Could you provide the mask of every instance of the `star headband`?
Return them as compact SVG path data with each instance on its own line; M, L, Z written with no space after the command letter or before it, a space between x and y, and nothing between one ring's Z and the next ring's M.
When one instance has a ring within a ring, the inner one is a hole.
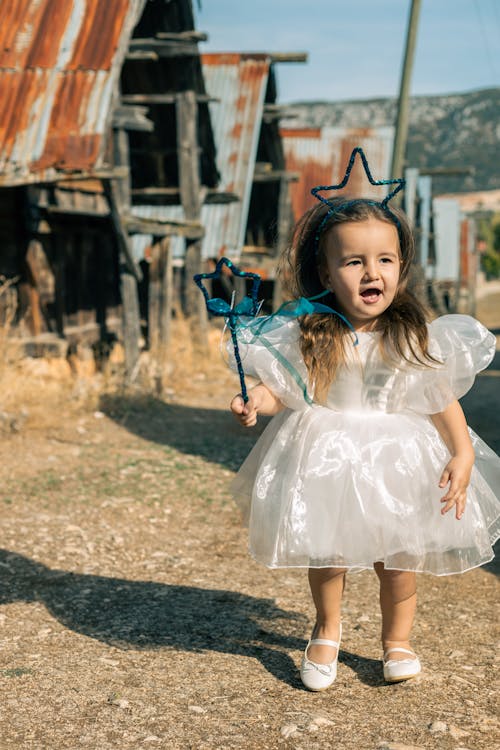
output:
M400 232L400 222L396 215L393 213L388 205L389 201L400 191L405 187L405 180L401 178L388 179L382 180L374 180L371 173L366 157L361 147L355 147L352 152L347 166L345 174L341 182L335 185L325 186L317 186L312 188L311 192L314 197L322 203L330 208L318 226L314 241L316 254L318 253L320 236L330 218L337 212L345 209L352 205L360 202L378 206L382 208L390 217ZM321 195L320 192L339 190L345 187L348 183L355 160L358 153L360 157L366 174L370 183L375 186L384 186L395 185L394 189L390 191L386 197L381 201L364 198L359 198L349 199L339 205L332 204L329 199Z

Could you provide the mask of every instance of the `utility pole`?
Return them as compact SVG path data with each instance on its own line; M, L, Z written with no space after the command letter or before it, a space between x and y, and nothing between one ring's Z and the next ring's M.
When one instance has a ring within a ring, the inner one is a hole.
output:
M391 176L396 179L403 175L408 130L409 114L409 94L414 55L416 44L418 22L421 4L421 0L411 0L411 5L400 86L395 133L391 169Z

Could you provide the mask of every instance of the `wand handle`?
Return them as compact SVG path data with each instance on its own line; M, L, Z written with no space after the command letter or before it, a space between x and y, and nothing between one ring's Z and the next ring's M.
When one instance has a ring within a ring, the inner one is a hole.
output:
M239 352L239 348L234 321L230 315L228 322L229 327L231 332L231 336L234 350L235 359L237 366L240 381L242 398L245 404L249 401L244 375L244 372Z

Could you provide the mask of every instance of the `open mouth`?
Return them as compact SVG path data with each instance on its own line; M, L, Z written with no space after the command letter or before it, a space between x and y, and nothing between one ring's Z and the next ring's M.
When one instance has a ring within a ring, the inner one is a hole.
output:
M366 303L373 303L379 300L382 295L381 290L374 288L369 288L361 292L360 295Z

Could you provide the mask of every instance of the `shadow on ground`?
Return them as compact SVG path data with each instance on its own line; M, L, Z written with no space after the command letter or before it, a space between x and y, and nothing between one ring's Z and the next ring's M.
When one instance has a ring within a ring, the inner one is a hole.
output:
M197 455L234 471L238 469L270 419L261 418L257 426L251 430L241 427L227 410L197 408L176 404L168 404L151 396L106 395L101 398L100 408L105 414L132 433L138 436L161 445L167 445L186 454Z
M464 410L469 425L496 453L500 455L500 433L497 416L500 412L500 374L500 351L497 351L491 364L483 373L477 377L472 388L461 400L461 404Z
M295 687L299 686L295 664L286 652L304 649L305 641L295 633L303 633L306 618L299 613L283 611L270 599L253 597L227 590L213 590L194 587L71 573L49 568L24 556L5 550L0 550L0 604L40 601L62 625L73 631L124 650L146 650L164 648L192 652L214 651L256 658L275 677Z

